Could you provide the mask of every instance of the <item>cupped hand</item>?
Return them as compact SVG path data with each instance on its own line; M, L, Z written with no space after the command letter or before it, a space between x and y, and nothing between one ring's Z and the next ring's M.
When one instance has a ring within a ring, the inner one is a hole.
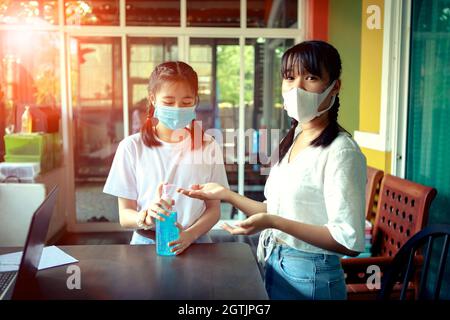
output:
M235 226L231 226L225 222L221 226L223 229L234 235L249 235L254 234L268 228L273 228L273 215L268 214L264 212L265 213L258 213L251 216L245 220L238 222Z
M227 195L228 189L217 183L208 183L204 184L196 184L192 185L190 189L177 188L177 192L178 192L189 197L198 199L203 200L225 200Z

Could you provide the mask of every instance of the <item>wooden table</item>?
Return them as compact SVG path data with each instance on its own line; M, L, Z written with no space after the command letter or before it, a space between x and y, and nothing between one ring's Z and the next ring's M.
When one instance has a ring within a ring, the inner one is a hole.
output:
M67 286L68 278L74 274L67 273L69 265L62 266L39 271L37 277L41 299L198 299L268 299L256 261L248 245L241 243L218 243L214 244L194 244L180 256L172 257L156 256L155 245L95 245L73 246L58 246L64 251L80 261L74 265L79 265L81 277L81 290L75 289L69 290ZM0 248L0 253L12 252L12 248Z

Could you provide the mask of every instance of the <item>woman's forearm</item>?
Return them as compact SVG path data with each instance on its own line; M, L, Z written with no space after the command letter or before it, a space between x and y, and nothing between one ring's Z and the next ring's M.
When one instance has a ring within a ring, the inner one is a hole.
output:
M320 248L331 251L351 256L355 256L359 253L351 250L350 250L336 241L332 236L329 230L326 226L319 226L307 224L283 218L279 216L271 215L273 228L277 229L291 235L296 238Z
M135 210L129 208L125 208L123 209L119 209L119 221L121 226L125 228L134 229L138 228L137 224L137 220L138 212Z
M137 211L137 204L136 200L133 200L119 197L118 199L119 219L120 225L125 228L131 229L135 229L138 228L137 223L137 218L139 213Z
M209 200L205 202L207 202L207 206L204 213L201 216L192 226L186 229L186 231L190 232L194 235L196 239L210 231L213 226L219 221L220 217L220 200Z
M230 190L229 190L226 197L225 201L230 203L232 205L243 212L246 216L250 216L257 213L265 212L267 211L267 207L266 203L253 200L246 197Z

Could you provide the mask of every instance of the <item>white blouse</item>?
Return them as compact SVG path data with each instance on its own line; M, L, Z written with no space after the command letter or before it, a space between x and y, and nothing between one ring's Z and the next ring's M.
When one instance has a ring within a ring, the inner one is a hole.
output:
M340 133L328 147L317 147L309 146L302 151L288 163L291 147L282 161L273 167L267 180L264 193L267 200L267 209L268 213L307 224L322 226L326 226L335 240L348 249L360 252L364 251L365 198L366 176L366 159L355 141L346 133ZM338 254L320 248L300 240L286 233L273 229L273 235L296 249L313 253Z
M168 182L182 188L188 188L193 184L203 184L209 182L216 182L228 187L228 183L221 149L218 143L210 136L205 134L203 138L207 141L203 147L191 151L191 140L189 136L179 143L170 143L160 140L161 146L150 148L145 145L139 132L121 141L116 152L103 192L116 196L137 201L137 211L148 208L155 198L159 182ZM176 201L174 206L178 214L178 222L185 228L189 227L202 215L206 208L204 201L175 193L172 198Z

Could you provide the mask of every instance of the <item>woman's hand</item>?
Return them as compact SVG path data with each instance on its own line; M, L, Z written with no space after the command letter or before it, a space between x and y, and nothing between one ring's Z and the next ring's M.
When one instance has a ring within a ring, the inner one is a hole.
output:
M235 227L229 225L225 223L220 226L227 231L231 234L236 235L249 235L254 234L265 229L273 227L273 221L275 216L264 212L265 213L258 213L251 216L245 220L238 222Z
M187 230L183 229L183 228L177 221L175 225L176 225L180 232L179 233L179 239L175 241L169 242L169 247L173 247L170 252L175 252L176 256L180 254L190 246L196 239L196 238L192 233Z
M147 215L144 223L149 226L154 225L156 219L161 221L165 221L164 216L170 216L172 207L174 204L174 200L169 204L166 200L161 199L163 186L166 183L160 183L157 188L157 194L155 195L155 199L152 203L147 210Z
M181 193L192 198L196 198L202 200L226 200L227 195L229 190L217 183L208 183L204 184L193 184L190 189L177 188L177 192Z

